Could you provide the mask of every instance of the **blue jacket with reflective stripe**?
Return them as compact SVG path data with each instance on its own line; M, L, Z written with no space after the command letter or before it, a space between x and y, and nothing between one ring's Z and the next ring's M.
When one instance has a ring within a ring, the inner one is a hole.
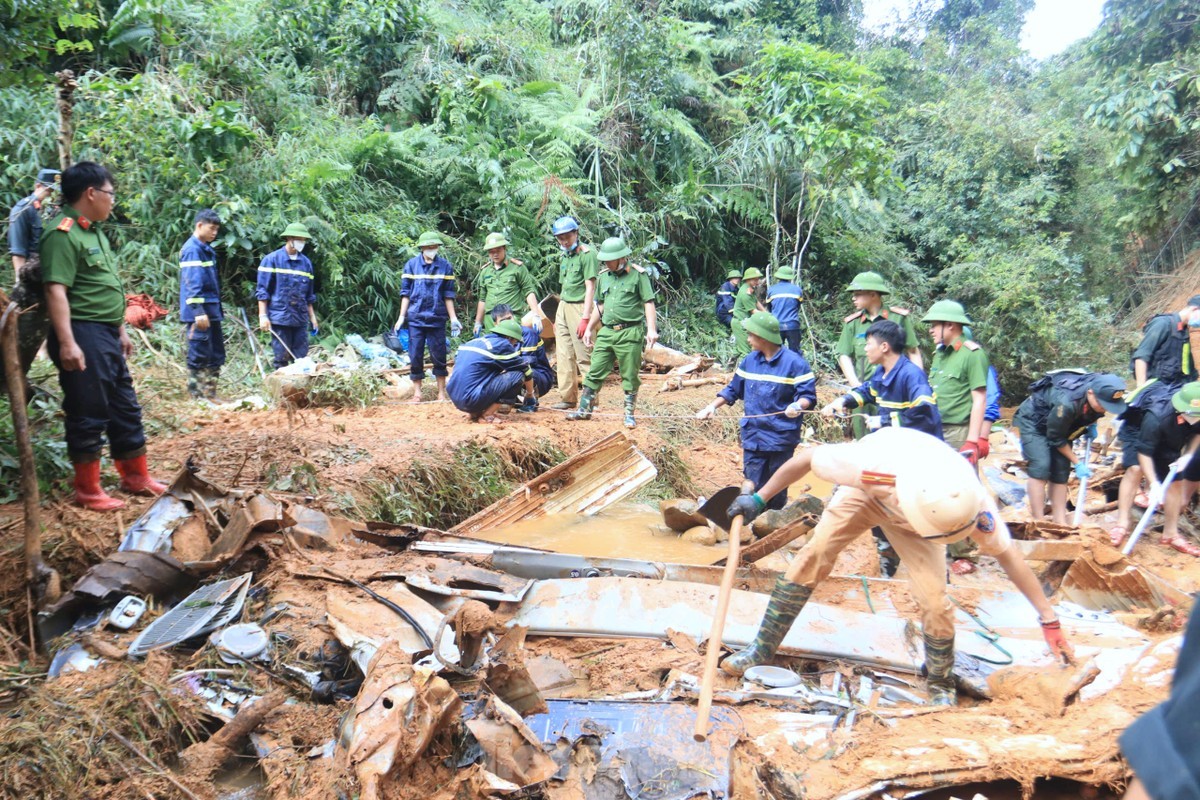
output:
M905 356L901 355L891 371L885 374L882 368L875 369L873 375L867 381L843 397L845 409L853 409L863 405L875 404L879 406L882 427L888 427L894 423L897 427L913 428L930 434L940 439L943 435L940 415L936 403L936 396L929 384L925 373Z
M781 331L797 330L800 328L799 317L800 304L803 298L803 293L799 286L789 281L780 281L770 287L767 293L767 305L770 311L779 321L779 327Z
M727 280L722 284L717 293L715 310L717 318L727 327L731 324L732 312L735 302L738 287Z
M807 397L814 406L816 402L816 386L813 370L805 358L797 352L781 347L770 361L761 352L753 351L741 361L730 384L717 394L731 405L740 399L744 405L744 415L740 422L742 447L746 450L759 451L781 451L794 449L801 439L801 418L791 418L779 413L795 402ZM756 417L765 414L777 414L769 417Z
M422 255L418 254L405 263L401 285L401 297L409 297L407 323L425 327L444 327L450 316L444 300L455 298L455 280L450 262L439 254L432 263L426 264Z
M528 365L533 371L535 386L539 396L545 394L557 381L556 373L550 364L546 355L543 339L538 331L531 327L523 327L523 339L521 351Z
M297 254L297 258L290 259L285 248L281 248L265 256L258 269L256 292L256 299L268 301L268 318L272 324L291 326L309 326L308 306L315 303L314 271L311 261L302 253Z
M492 332L470 341L459 347L455 356L454 369L447 383L447 392L451 400L457 408L470 412L482 411L495 402L516 382L523 381L526 376L532 377L532 372L520 348L499 334Z
M180 315L183 322L193 322L197 314L204 314L214 321L223 319L220 297L220 289L216 253L212 246L192 236L185 243L180 252Z

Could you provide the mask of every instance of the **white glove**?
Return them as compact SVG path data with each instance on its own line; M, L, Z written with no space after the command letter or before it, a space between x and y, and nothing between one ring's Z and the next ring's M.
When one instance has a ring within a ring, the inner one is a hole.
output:
M798 418L803 412L805 410L800 401L796 401L789 405L785 410L785 415L789 418Z
M842 407L836 403L831 403L821 409L820 413L826 417L832 417L836 414L842 411Z
M451 328L451 337L456 338L462 333L463 327L459 320L456 319L451 321L450 330Z
M695 419L702 420L713 419L715 416L716 410L711 404L699 410L696 414Z
M531 322L531 326L539 335L542 333L543 327L541 318L535 316Z

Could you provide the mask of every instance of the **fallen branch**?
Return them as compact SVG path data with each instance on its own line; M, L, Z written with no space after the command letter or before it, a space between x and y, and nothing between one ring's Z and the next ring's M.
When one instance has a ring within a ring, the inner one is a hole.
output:
M259 727L267 715L283 704L286 698L285 692L276 691L254 702L243 705L232 719L208 740L189 746L180 755L182 765L188 776L207 784L224 763L237 755L236 748L239 742Z

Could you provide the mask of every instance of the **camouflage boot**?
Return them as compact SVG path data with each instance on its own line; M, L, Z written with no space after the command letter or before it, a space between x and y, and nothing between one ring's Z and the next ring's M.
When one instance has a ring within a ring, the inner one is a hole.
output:
M597 392L589 387L584 386L581 393L577 410L566 415L566 419L574 421L591 419L595 403Z
M204 389L204 395L206 399L215 402L217 401L217 392L220 369L215 367L206 370Z
M636 428L636 421L634 414L636 399L636 392L632 392L625 395L624 408L624 426L628 429Z
M931 706L955 706L957 702L956 687L953 669L955 660L954 649L955 641L953 636L942 640L925 632L924 636L925 658L928 690Z
M721 664L722 669L728 673L740 677L748 668L765 663L773 657L786 634L811 596L813 589L789 581L781 574L777 579L759 630L753 642L746 648L726 658Z
M197 400L202 399L204 395L205 375L205 371L203 370L188 368L187 389L190 398Z

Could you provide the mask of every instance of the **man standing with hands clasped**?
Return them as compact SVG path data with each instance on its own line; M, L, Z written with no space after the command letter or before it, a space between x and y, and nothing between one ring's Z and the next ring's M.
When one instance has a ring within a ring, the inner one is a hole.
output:
M597 285L598 265L596 254L590 247L579 240L579 224L573 217L565 216L553 221L551 231L563 253L559 269L560 285L560 302L555 316L556 366L560 401L550 407L561 410L574 408L578 402L580 377L588 373L591 362L588 343L584 341L585 331L592 316Z
M398 330L408 325L410 337L410 377L414 386L413 403L421 402L425 350L427 345L433 366L432 370L438 389L438 401L446 401L447 362L446 323L450 322L451 336L457 337L463 328L457 317L454 302L456 295L453 268L448 260L439 254L442 241L438 232L428 231L420 235L417 245L420 252L405 264L401 284L401 309L394 329Z
M270 335L276 369L286 366L296 359L306 357L308 352L310 327L312 335L317 335L319 328L314 306L315 302L314 270L311 260L302 253L311 236L306 226L300 223L290 223L283 232L284 246L266 256L258 268L256 294L259 310L259 328Z

